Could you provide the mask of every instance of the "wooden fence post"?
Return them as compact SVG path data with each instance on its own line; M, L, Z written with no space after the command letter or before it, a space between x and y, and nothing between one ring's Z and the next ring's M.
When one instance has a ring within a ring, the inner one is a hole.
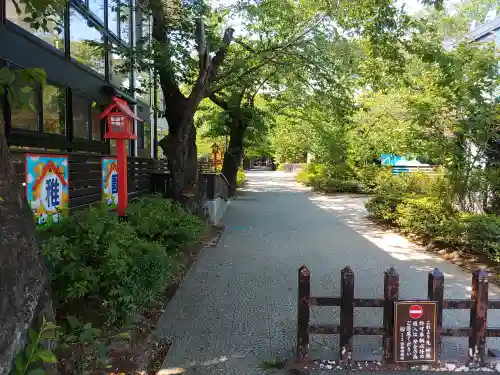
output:
M352 358L354 314L354 273L348 266L341 271L341 295L340 318L340 358L344 365L350 367Z
M385 330L383 338L384 360L388 363L394 363L394 358L393 348L394 340L394 302L399 299L399 276L393 267L391 267L384 273L384 298L383 325Z
M441 338L443 317L444 299L444 275L441 271L436 268L428 274L428 300L437 302L436 321L436 330L435 334L437 349L437 357L439 358L441 354Z
M469 340L469 354L472 361L482 365L486 360L486 339L487 319L488 297L488 271L484 270L479 270L473 273L472 282L472 295L471 293L472 305L470 315L470 325L472 328L472 334Z
M309 330L310 308L310 272L304 264L298 271L298 305L297 338L297 349L296 354L297 362L300 362L307 358L309 345Z

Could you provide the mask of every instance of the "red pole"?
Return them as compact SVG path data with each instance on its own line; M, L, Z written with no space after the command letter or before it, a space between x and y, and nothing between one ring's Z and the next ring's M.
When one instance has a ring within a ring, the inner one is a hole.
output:
M127 206L128 200L127 173L127 159L126 140L122 139L117 139L116 142L117 162L118 176L118 216L125 216L125 211Z

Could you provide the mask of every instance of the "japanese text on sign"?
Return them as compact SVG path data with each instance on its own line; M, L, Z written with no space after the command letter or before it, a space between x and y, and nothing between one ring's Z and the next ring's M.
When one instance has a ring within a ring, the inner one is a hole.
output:
M396 362L409 362L413 363L426 362L432 362L436 360L435 332L436 312L436 306L435 302L422 302L418 303L410 302L397 302L395 309L395 324L396 328L395 337L395 354Z

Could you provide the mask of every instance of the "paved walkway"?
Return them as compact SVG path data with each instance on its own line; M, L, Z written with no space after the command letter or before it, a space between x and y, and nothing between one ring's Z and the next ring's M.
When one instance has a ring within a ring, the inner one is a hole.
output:
M173 342L163 368L184 367L187 374L229 374L250 375L266 373L258 367L264 360L291 357L295 341L297 270L304 263L311 269L312 293L316 295L339 296L340 270L348 264L355 272L355 297L380 298L383 294L383 272L392 265L401 275L401 298L426 298L427 272L438 266L445 274L445 298L468 298L470 294L470 276L457 267L423 251L396 234L382 230L365 218L364 197L342 196L327 197L315 194L295 182L293 175L277 172L247 172L247 183L224 217L224 223L228 226L217 247L204 249L184 280L160 321L157 334ZM313 337L312 348L315 355L330 359L337 354L338 339L330 339L326 336ZM354 357L381 354L381 339L364 337L362 346L359 339L355 341ZM376 326L381 324L381 309L355 309L355 325ZM338 320L338 308L317 307L312 310L312 320L317 323L335 324ZM445 312L444 322L445 326L468 326L468 311L463 311ZM454 339L445 345L447 351L465 353L467 345L466 339ZM490 322L500 322L500 315L490 310L488 320L491 326L499 325ZM492 298L498 298L499 290L490 286Z

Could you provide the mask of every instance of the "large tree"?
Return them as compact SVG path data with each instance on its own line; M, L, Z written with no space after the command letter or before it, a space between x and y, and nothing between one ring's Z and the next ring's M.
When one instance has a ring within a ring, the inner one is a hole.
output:
M53 318L47 273L37 241L33 215L26 199L25 191L15 172L14 166L11 160L5 132L4 120L0 111L0 274L0 341L0 375L7 374L10 370L15 355L23 346L26 331L37 316L44 315ZM0 77L1 97L9 101L10 106L28 106L31 88L27 85L34 81L43 84L45 76L42 70L21 70L15 71L4 67L0 69Z
M162 93L164 106L160 111L168 122L169 128L168 135L158 142L168 159L171 176L173 198L181 201L197 192L198 177L197 168L196 129L194 125L194 116L202 100L209 95L210 88L217 79L218 71L223 63L233 38L234 29L228 28L220 35L219 29L225 13L213 11L201 1L181 1L144 0L139 3L145 17L153 16L151 49L140 43L138 47L130 56L134 58L135 66L142 70L153 69L158 78Z

